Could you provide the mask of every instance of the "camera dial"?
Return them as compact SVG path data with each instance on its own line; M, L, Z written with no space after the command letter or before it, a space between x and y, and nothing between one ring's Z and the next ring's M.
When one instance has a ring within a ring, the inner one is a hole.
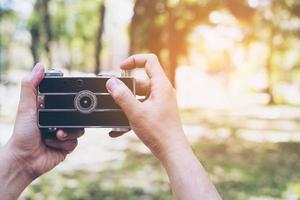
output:
M84 114L87 114L93 112L97 105L97 99L96 95L92 92L88 90L82 90L84 91L81 91L75 96L74 101L74 105L76 109L80 112Z
M63 72L59 71L61 70L52 69L53 68L49 69L45 72L45 77L62 77L63 76Z

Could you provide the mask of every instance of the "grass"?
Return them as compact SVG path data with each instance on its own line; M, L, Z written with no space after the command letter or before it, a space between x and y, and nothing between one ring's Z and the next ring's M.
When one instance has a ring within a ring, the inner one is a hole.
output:
M296 196L300 199L300 143L293 142L283 143L257 143L246 141L235 137L231 137L225 140L201 139L193 145L194 151L205 167L208 171L222 196L225 200L270 199L274 200L283 198L290 195ZM43 177L29 188L22 198L27 200L34 199L69 199L73 200L90 199L103 199L107 200L122 199L171 199L170 190L167 178L162 168L157 160L151 154L137 152L130 148L126 150L126 159L122 161L115 161L107 164L105 170L98 172L90 172L87 170L64 173L51 172Z
M224 199L238 200L241 199L266 199L267 197L270 199L283 199L285 195L289 195L288 192L295 194L299 193L299 192L296 186L293 191L289 191L290 187L300 184L300 143L294 143L290 142L286 143L252 143L236 138L231 138L225 141L215 142L217 141L204 140L198 143L194 146L194 150L206 168L210 173L215 181L218 189Z

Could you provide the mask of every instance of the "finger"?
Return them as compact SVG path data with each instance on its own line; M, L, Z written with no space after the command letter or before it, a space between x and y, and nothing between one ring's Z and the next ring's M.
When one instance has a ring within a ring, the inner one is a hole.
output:
M45 142L46 145L52 148L65 151L69 152L73 151L76 147L78 143L77 139L63 141L59 141L54 139L46 139Z
M56 134L57 139L61 141L70 140L76 139L80 137L84 134L84 129L59 129Z
M146 72L150 79L157 77L165 77L164 71L163 70L156 55L152 54L135 54L137 55L133 55L128 58L121 64L121 68L124 69L144 68L145 68Z
M119 137L123 135L129 131L122 132L116 131L110 131L109 134L110 137L114 138Z
M114 100L121 108L125 113L128 118L132 118L130 117L135 114L139 109L141 103L138 101L132 93L131 91L123 82L116 78L110 78L106 83L106 85L107 89L113 98Z
M136 94L142 96L147 96L150 92L150 82L148 80L140 79L136 79Z
M36 108L36 95L35 97L36 92L36 88L44 77L44 68L40 63L36 64L31 73L27 75L27 76L23 78L21 86L21 90L19 106L19 110L27 111L27 110L31 109L35 110Z

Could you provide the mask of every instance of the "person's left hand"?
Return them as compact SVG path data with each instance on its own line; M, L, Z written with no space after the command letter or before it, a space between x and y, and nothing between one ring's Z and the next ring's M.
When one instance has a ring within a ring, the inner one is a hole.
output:
M74 150L77 145L77 138L84 134L84 129L61 129L56 132L56 139L45 139L43 142L40 131L37 125L37 106L36 89L44 76L44 69L41 64L37 64L31 73L22 80L21 92L19 106L13 133L11 138L5 147L15 163L24 166L24 170L28 176L34 179L45 173L53 168L58 164L65 159L66 155Z

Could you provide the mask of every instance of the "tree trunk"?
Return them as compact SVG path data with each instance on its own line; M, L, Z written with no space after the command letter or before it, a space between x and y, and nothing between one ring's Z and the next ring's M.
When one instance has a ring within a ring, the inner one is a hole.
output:
M275 50L274 42L275 30L272 28L270 35L269 42L269 56L268 56L266 69L268 78L268 83L267 92L270 98L268 103L270 104L274 104L275 102L273 91L273 74L272 74L274 50Z
M101 70L101 60L102 42L102 37L104 29L105 10L105 5L104 0L103 0L100 6L99 13L99 26L97 32L96 39L95 56L95 67L94 72L95 74L99 74Z
M51 24L51 20L49 10L49 4L50 0L43 0L42 3L43 11L44 13L43 17L46 34L46 37L45 48L47 55L50 67L52 63L51 50L52 35Z
M174 88L176 87L175 76L176 78L176 70L178 63L178 56L176 46L176 33L175 22L172 8L169 8L167 4L167 0L166 1L166 7L168 14L167 31L166 30L167 36L167 42L169 57L168 55L169 61L168 66L166 70L167 75L170 81Z
M177 59L178 56L176 54L173 49L169 49L169 69L168 73L169 79L174 88L176 87L176 69L178 64Z
M129 54L131 55L136 53L137 49L137 44L136 40L137 36L136 30L137 32L136 26L137 28L137 17L138 19L137 12L137 8L140 2L140 0L136 0L134 7L134 13L131 21L130 30L130 41Z
M31 29L30 31L31 35L31 44L30 48L34 63L35 64L39 61L38 48L40 39L40 35L39 30L35 29Z
M29 28L29 29L31 36L31 43L30 48L34 64L36 64L39 60L39 54L40 36L40 24L39 20L34 20L34 21ZM39 15L41 7L41 2L38 0L37 0L34 6L34 11L33 11L37 16L41 16Z

